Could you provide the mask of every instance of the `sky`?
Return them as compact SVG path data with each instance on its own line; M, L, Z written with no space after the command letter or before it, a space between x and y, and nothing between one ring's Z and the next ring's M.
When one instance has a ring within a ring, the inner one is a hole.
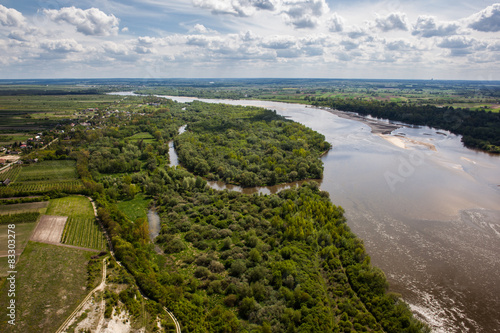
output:
M436 0L151 0L21 0L0 0L0 79L61 78L318 78L500 80L500 4L492 1Z

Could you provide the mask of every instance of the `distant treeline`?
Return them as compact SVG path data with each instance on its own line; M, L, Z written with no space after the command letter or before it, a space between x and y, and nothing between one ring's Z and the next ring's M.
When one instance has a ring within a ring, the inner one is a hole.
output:
M103 92L103 88L80 89L76 90L72 90L61 88L63 89L39 89L35 88L31 89L31 88L27 89L21 88L23 89L0 89L0 96L30 96L37 95L35 96L46 95L94 95L99 94Z
M466 147L480 149L487 152L496 153L500 153L500 113L487 112L483 111L473 111L466 109L428 105L397 104L393 102L375 101L367 101L355 99L331 99L324 101L315 101L311 104L318 106L325 106L344 111L356 112L362 115L370 115L373 117L382 118L416 125L420 125L443 129L463 136L462 141Z

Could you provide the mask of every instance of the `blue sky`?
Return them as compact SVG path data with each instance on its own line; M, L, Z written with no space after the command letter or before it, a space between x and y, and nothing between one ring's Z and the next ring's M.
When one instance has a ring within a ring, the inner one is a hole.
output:
M500 3L489 1L436 0L432 1L372 0L331 1L327 0L134 0L84 0L80 1L58 0L2 0L0 6L0 79L31 78L90 78L113 77L162 78L189 77L298 77L339 78L500 80Z

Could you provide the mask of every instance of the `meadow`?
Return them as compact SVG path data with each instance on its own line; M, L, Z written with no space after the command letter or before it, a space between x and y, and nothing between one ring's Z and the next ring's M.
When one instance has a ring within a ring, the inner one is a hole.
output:
M152 143L156 141L155 139L150 133L146 132L141 132L127 138L129 142L136 142L140 140L143 140L144 143Z
M118 202L117 205L121 212L123 212L131 221L135 221L138 218L146 218L149 204L152 200L141 193L138 193L132 200L122 201Z
M9 270L8 263L8 251L7 246L9 238L9 230L15 231L15 241L16 261L18 260L26 245L35 227L40 216L40 209L36 210L17 210L2 211L0 207L0 243L2 246L0 249L0 277L6 277ZM9 224L15 224L15 228L9 228Z
M95 253L64 247L34 242L29 242L16 266L17 271L16 280L16 307L17 317L15 326L8 325L3 318L0 322L0 332L55 332L67 317L88 292L85 287L87 278L87 264L90 258ZM0 306L5 309L9 300L7 283L4 283L0 289Z

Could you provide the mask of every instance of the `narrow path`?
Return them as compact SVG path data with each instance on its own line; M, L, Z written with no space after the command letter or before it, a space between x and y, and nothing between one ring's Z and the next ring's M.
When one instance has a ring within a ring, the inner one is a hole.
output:
M106 284L106 258L104 258L103 261L103 272L102 279L101 283L88 294L85 298L71 314L59 328L56 332L56 333L60 333L64 332L67 328L67 327L77 314L94 294L95 292L103 290Z
M94 213L97 220L102 230L103 230L107 240L111 255L118 265L119 265L125 269L126 269L126 267L122 265L122 263L116 259L112 246L111 240L106 230L102 224L102 223L98 217L96 208L95 203L90 197L87 197L90 201L93 207ZM181 333L181 328L179 323L175 317L172 312L170 312L166 307L162 307L167 313L174 323L176 328L176 333ZM139 291L141 295L144 299L150 300L142 291L139 286L137 286ZM57 332L55 333L59 333L61 332Z

